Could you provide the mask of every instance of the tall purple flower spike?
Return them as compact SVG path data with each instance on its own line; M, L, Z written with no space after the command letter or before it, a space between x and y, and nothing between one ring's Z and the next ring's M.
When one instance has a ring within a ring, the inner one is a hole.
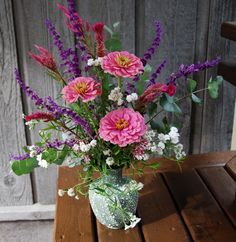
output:
M148 84L148 86L155 84L155 81L160 74L162 70L165 66L167 62L165 59L157 68L155 71L151 76L151 78Z
M69 73L73 75L73 78L81 76L81 71L79 67L79 59L77 54L76 51L75 51L70 48L69 47L66 51L64 48L63 43L60 36L57 32L55 27L51 21L47 19L45 22L46 25L53 39L53 44L57 47L60 57L62 61L62 66L66 66L67 68L66 73ZM72 61L71 59L72 56Z
M148 60L150 60L152 56L155 52L159 46L160 45L162 32L161 25L159 21L156 21L155 23L156 35L153 41L151 46L144 54L143 58L140 60L143 62L144 66L146 65Z
M187 76L193 73L204 70L210 68L214 67L215 66L220 62L221 58L219 57L218 57L214 59L209 61L208 60L202 63L199 62L195 64L192 64L188 66L186 66L183 64L180 65L178 71L174 73L172 73L168 79L168 84L171 83L175 83L177 79L182 77L187 78Z

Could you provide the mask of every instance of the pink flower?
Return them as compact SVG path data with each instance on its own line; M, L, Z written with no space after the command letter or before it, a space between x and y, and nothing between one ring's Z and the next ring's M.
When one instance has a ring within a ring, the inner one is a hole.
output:
M36 55L30 52L29 53L30 57L36 61L38 63L43 66L44 66L53 71L57 71L55 70L57 69L55 60L53 58L52 54L47 50L40 46L36 45L35 46L40 53L39 55Z
M98 57L103 57L105 54L104 36L104 26L105 24L101 22L97 22L99 23L95 23L92 27L93 30L95 34L96 46L96 53Z
M87 102L93 100L99 95L101 95L101 85L93 79L89 77L80 77L76 78L72 81L66 86L62 89L63 98L69 103L71 103L75 102L80 98L83 102Z
M144 66L143 68L143 64L139 58L132 54L126 51L121 51L123 52L112 52L103 57L102 64L101 66L105 73L109 73L117 77L129 77L131 78L143 72Z
M102 139L106 141L110 141L112 144L116 144L121 147L125 147L129 144L140 141L140 139L145 133L147 129L143 116L138 112L136 112L132 109L126 108L110 111L106 116L101 119L99 129L99 135Z

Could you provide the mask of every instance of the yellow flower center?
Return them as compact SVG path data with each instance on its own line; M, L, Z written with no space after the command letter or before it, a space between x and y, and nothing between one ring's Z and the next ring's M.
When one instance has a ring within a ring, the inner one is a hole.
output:
M118 119L115 124L117 129L119 130L123 130L125 128L129 125L129 122L126 120L122 118L123 119Z
M79 94L84 94L86 92L87 88L87 84L83 82L79 82L81 83L77 83L74 87L74 90Z
M130 63L130 59L128 57L120 55L118 55L116 59L117 64L123 67L127 67Z

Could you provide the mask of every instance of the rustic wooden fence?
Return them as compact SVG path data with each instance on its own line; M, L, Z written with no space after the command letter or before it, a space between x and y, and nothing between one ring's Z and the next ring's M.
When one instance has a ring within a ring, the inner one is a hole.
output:
M0 163L0 231L1 236L3 231L11 231L12 240L7 237L1 237L0 241L49 241L50 221L36 221L53 219L53 211L52 206L46 204L54 204L56 188L57 169L53 167L48 169L39 169L31 175L17 177L9 172L9 153L16 153L20 151L22 145L29 144L37 140L37 131L32 132L26 129L21 118L22 113L30 112L35 109L30 102L21 92L14 79L13 68L18 67L26 82L39 92L41 96L55 95L58 89L57 85L27 56L27 51L32 50L35 43L46 47L50 47L56 56L56 50L51 44L51 39L45 27L44 21L47 17L55 23L64 40L66 46L73 45L74 39L64 24L62 14L57 10L56 3L64 4L66 0L0 0L0 79L1 83L0 88L0 152L1 156ZM81 16L92 22L103 21L109 25L120 20L124 48L141 56L154 37L154 20L159 19L162 24L164 33L162 42L156 57L152 59L151 64L157 65L164 59L168 60L168 66L162 74L159 80L163 82L168 74L176 70L181 63L189 64L200 60L211 59L218 55L224 58L236 54L236 46L220 37L220 27L222 22L236 19L236 0L230 0L127 0L80 0L78 4ZM176 120L182 123L182 139L188 152L195 153L230 149L233 114L236 91L231 85L225 82L221 90L219 99L213 102L205 93L201 95L204 101L203 105L198 107L188 102L182 105L184 114ZM200 87L204 87L209 76L216 74L216 69L194 75ZM17 222L18 228L22 234L27 231L28 235L22 240L14 239L16 222L3 223L7 220L33 220L29 222Z

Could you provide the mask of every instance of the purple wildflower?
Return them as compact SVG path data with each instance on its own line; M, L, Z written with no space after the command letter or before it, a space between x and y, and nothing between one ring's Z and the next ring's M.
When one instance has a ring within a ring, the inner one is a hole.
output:
M34 102L36 106L40 106L43 105L43 99L39 97L37 93L34 91L28 86L26 86L26 85L22 79L21 78L19 71L16 68L14 71L15 77L22 90L26 95L30 97L33 102L34 100Z
M24 160L30 158L30 155L27 153L20 155L12 155L10 158L10 160L13 160L11 161L16 160Z
M74 139L68 139L64 141L62 141L58 139L54 139L53 141L47 141L46 143L46 147L49 148L59 149L63 147L62 146L66 145L71 148L75 145L73 144L76 144L78 141Z
M65 72L70 73L72 73L74 78L77 77L81 76L81 71L79 67L79 60L78 55L75 51L70 48L69 48L66 50L64 50L63 43L60 36L57 32L55 27L50 20L46 19L45 23L53 39L53 43L57 48L62 61L62 66L65 66L69 69ZM70 59L72 56L72 60Z
M175 83L177 79L183 77L187 78L187 76L193 73L207 69L216 66L219 62L221 58L219 57L218 57L210 61L208 61L208 60L202 63L198 62L197 64L192 64L188 66L186 66L183 64L180 65L178 71L174 73L172 73L168 79L168 84L171 83Z
M162 31L160 22L158 21L155 22L156 32L156 36L153 41L151 46L144 54L143 58L140 60L143 62L144 66L146 65L148 60L150 60L152 56L155 52L159 46L160 44Z
M152 73L151 78L148 84L148 86L155 84L155 81L161 72L161 71L165 66L165 65L167 62L165 59L157 68L153 74Z

